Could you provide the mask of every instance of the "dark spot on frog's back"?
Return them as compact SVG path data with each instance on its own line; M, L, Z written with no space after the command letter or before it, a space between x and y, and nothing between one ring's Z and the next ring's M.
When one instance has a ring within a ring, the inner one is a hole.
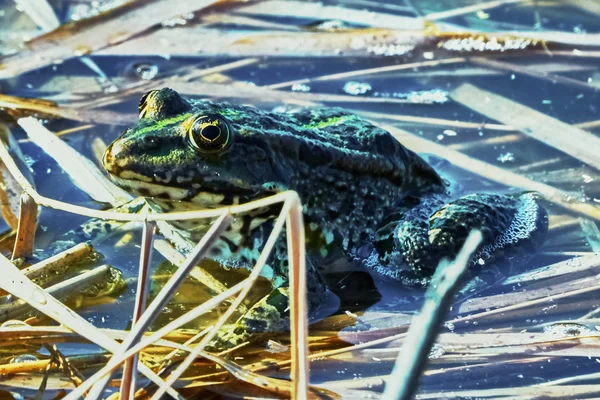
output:
M170 200L171 198L170 194L167 192L162 192L155 197L157 197L161 199Z
M300 145L299 150L299 160L308 164L313 165L326 166L332 162L333 153L325 146L321 145L314 145L305 142Z
M137 189L138 193L142 196L146 197L150 197L150 193L149 189L141 187Z

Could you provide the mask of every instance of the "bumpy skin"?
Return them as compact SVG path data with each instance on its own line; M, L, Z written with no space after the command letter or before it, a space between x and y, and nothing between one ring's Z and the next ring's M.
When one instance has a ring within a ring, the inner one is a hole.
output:
M146 93L140 104L140 121L110 145L105 154L104 165L114 181L126 190L152 198L157 209L165 210L216 207L254 200L285 190L296 190L303 201L309 254L316 263L334 249L342 249L379 274L407 283L426 283L441 258L454 256L472 228L484 231L484 243L473 263L485 263L501 257L509 259L535 250L543 240L547 227L546 213L531 194L512 196L475 194L449 203L445 185L437 173L419 156L406 148L388 133L358 116L336 108L306 109L293 114L270 112L236 104L186 100L169 88ZM250 267L255 260L277 210L263 209L251 215L242 216L224 236L213 257L227 266ZM285 291L287 276L284 242L281 241L264 275ZM249 321L260 322L282 313L280 301L266 301L248 314L240 329ZM317 304L324 289L320 273L309 263L308 285L313 303ZM194 242L208 228L204 225L180 224L187 238ZM220 133L213 129L199 139L200 127L216 123ZM211 143L204 148L197 143L207 137ZM265 327L276 326L265 321Z

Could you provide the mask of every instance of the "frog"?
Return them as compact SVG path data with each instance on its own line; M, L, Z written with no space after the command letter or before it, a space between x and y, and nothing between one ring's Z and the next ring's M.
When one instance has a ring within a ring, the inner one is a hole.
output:
M454 258L473 229L481 230L483 240L469 262L470 269L523 259L535 252L544 242L548 224L547 211L536 194L528 192L512 194L475 193L453 198L448 184L425 159L399 142L392 134L358 115L335 107L308 107L282 112L268 111L249 105L185 98L169 87L146 92L138 103L139 120L111 143L104 153L103 166L114 183L133 194L145 197L156 212L226 207L260 199L288 190L297 192L302 203L306 240L308 308L317 308L327 292L326 276L331 255L340 253L375 275L407 285L427 285L441 260ZM274 290L239 318L225 340L233 345L258 332L281 329L288 319L288 262L284 237L279 239L262 275L271 282ZM227 268L252 268L278 214L272 207L263 207L254 212L243 215L219 237L209 256ZM173 225L189 243L188 251L208 229L208 223L186 221Z

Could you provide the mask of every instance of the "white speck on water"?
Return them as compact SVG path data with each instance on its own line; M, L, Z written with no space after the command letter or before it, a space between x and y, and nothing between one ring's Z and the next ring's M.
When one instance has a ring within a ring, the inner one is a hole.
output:
M502 163L510 162L514 162L515 160L514 154L510 152L506 152L499 155L497 159L499 161Z
M582 176L584 183L590 183L595 180L594 179L592 176L586 174L582 174Z
M515 74L511 74L511 80L515 80L516 77Z
M444 135L449 136L457 136L457 132L453 130L444 130L443 133Z
M543 104L547 105L548 104L552 104L552 101L550 100L543 100L542 103Z
M161 25L164 27L168 27L170 28L175 27L179 25L186 25L188 21L194 18L194 14L192 13L188 13L188 14L181 16L175 17L162 22Z
M430 104L435 103L440 104L448 102L448 92L446 91L436 89L434 90L412 91L406 95L406 99L414 103L419 103Z
M490 15L491 14L484 12L486 11L480 10L476 12L477 19L478 18L484 20L488 19Z
M103 91L108 94L113 93L114 93L118 92L119 88L114 84L110 84L104 88Z
M391 56L405 55L414 49L415 45L401 44L377 44L379 45L369 46L366 51L376 55ZM354 50L355 48L351 43L351 46Z
M361 95L366 93L372 89L371 85L367 83L357 82L353 81L349 81L344 85L343 89L345 93L352 95Z
M297 92L308 92L311 90L310 86L303 84L294 84L293 86L292 84L291 90Z
M440 141L443 139L444 139L444 135L443 134L439 134L438 136L437 134L437 140Z
M158 66L152 64L148 64L145 63L136 65L135 70L136 73L141 79L146 80L150 80L154 78L158 74L159 70Z

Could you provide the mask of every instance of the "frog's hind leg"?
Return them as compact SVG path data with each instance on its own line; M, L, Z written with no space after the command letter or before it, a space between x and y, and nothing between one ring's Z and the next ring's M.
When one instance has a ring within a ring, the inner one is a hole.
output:
M546 211L538 202L535 195L530 192L515 196L488 194L472 194L437 208L441 198L427 199L401 215L403 216L395 224L391 222L385 227L378 231L373 250L363 263L381 274L410 284L427 282L435 270L440 260L444 258L454 258L464 243L470 231L476 228L482 232L484 240L471 260L471 265L484 265L504 260L510 262L532 253L540 246L545 237L548 223Z

